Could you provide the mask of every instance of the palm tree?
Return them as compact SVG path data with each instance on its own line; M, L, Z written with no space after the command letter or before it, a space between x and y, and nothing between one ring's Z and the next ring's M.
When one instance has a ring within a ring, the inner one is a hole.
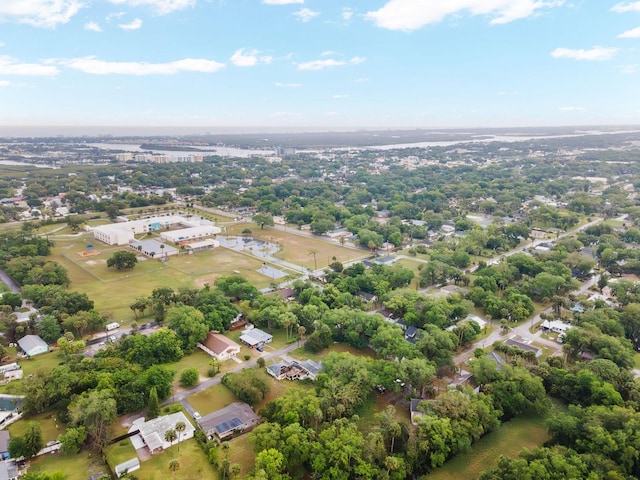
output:
M174 478L175 474L175 472L179 470L180 466L180 464L178 460L174 459L169 462L169 471L172 472L172 479Z
M185 431L186 427L185 423L181 421L180 421L176 423L175 428L176 432L178 432L178 454L179 452L181 438L181 434Z
M309 252L309 254L313 255L314 261L314 270L317 270L317 263L316 254L319 252L315 249L310 249Z
M164 437L167 442L171 442L170 443L172 447L174 441L177 439L177 435L175 430L173 429L169 429L165 432L165 436Z

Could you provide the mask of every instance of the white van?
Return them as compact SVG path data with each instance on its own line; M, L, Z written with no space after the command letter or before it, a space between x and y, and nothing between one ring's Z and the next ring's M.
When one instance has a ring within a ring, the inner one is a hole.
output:
M106 331L110 331L116 329L120 327L120 324L116 322L114 322L107 324L105 327Z

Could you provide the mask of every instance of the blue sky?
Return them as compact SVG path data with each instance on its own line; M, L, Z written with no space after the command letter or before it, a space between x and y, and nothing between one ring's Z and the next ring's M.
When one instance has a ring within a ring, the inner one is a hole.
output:
M570 0L37 0L0 0L0 125L131 125L322 129L339 128L462 127L621 124L640 124L640 1Z

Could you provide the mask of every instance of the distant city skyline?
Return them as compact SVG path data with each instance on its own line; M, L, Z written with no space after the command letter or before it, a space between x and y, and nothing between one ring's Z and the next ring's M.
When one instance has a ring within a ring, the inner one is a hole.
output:
M228 0L1 0L0 9L0 135L17 135L18 127L48 126L85 129L87 134L113 133L131 126L150 133L166 129L185 133L331 130L390 128L459 128L580 125L640 125L640 1L486 0Z

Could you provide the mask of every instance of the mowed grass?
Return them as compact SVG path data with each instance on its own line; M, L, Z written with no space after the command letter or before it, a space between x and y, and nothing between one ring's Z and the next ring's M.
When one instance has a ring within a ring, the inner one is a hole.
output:
M188 401L195 410L203 416L223 408L232 403L238 401L234 394L225 386L221 384L218 384L214 386L189 396Z
M176 478L183 480L218 480L219 476L212 466L208 462L203 451L194 438L180 443L179 452L177 444L162 453L154 455L148 460L141 463L141 468L133 473L140 480L155 480L165 478L172 474L168 470L169 463L173 460L178 460L180 467L176 474ZM132 445L131 441L127 439L110 446L106 450L107 461L112 468L121 463L137 457L136 452Z
M419 284L420 266L425 267L426 263L407 259L402 259L398 260L396 264L408 269L414 272L414 277L411 282L408 288L419 289Z
M117 321L129 322L134 320L134 315L129 306L137 298L149 296L154 288L169 287L175 290L181 287L201 288L206 284L214 285L216 278L234 275L236 270L258 289L270 285L271 279L257 272L262 265L262 261L249 255L221 248L195 254L170 257L164 265L157 260L147 259L139 262L133 270L122 272L106 266L107 259L116 251L126 250L126 247L112 247L96 243L87 233L80 238L57 240L53 252L52 259L63 265L68 271L72 289L87 294L94 302L97 310L103 313L110 312ZM78 254L87 250L88 243L93 245L98 254L85 257Z
M51 411L36 415L29 415L24 417L15 423L11 424L8 429L12 437L23 436L26 431L29 422L35 422L41 427L43 439L45 443L51 441L57 440L59 435L65 432L65 426L61 421L56 418L55 412L49 412Z
M31 459L29 471L53 473L59 471L65 473L65 480L85 480L90 476L99 472L108 473L108 467L104 465L99 455L93 454L85 450L76 455L65 455L60 453L45 455L32 460Z
M180 449L175 445L168 450L161 454L155 455L145 462L141 463L141 468L133 473L139 480L156 480L170 477L171 473L168 467L171 460L178 460L180 466L174 477L181 480L218 480L219 476L212 465L209 464L204 452L197 443L195 439L190 439L180 443Z
M341 246L333 243L326 237L309 237L273 228L260 229L255 223L244 223L227 227L227 235L239 235L246 228L252 230L251 237L278 245L281 250L273 256L310 269L315 269L317 261L317 269L326 268L332 261L333 256L342 263L370 256L369 252ZM315 250L315 262L313 252Z
M477 479L482 472L496 466L500 455L506 455L516 458L523 448L531 449L541 445L550 438L547 429L544 425L544 417L536 416L522 416L505 423L495 431L490 433L474 444L471 451L466 454L459 455L449 461L442 467L429 474L429 480L457 480L461 479L470 480Z

